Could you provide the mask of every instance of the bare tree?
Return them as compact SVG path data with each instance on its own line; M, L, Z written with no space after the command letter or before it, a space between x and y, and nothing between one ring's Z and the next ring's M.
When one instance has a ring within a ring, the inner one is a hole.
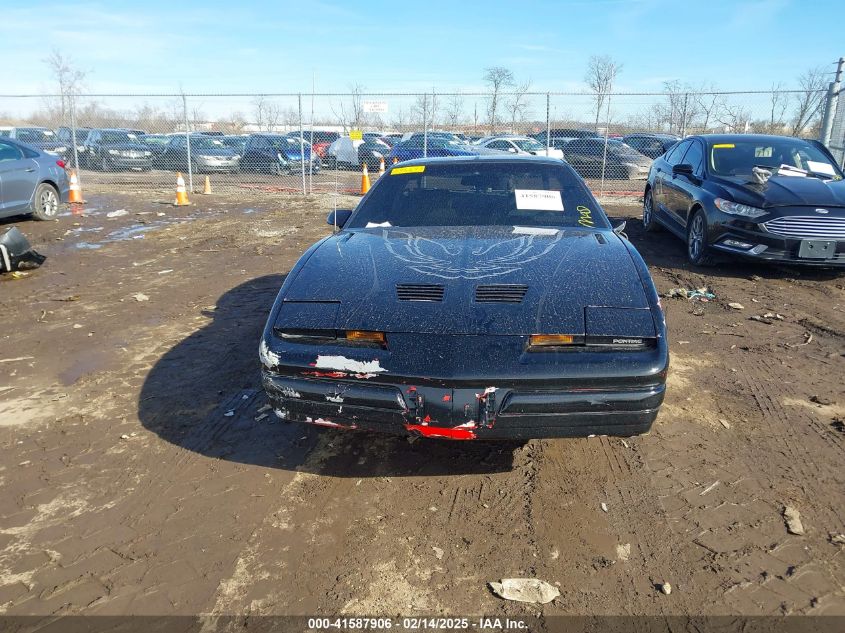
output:
M332 112L345 130L360 129L364 124L363 102L362 98L365 87L360 84L356 83L349 86L351 99L348 106L342 99L339 104L339 110L335 110L334 106L331 106Z
M770 114L769 119L766 125L766 130L770 133L781 133L784 126L784 116L789 103L788 94L783 92L783 87L780 82L772 85L772 89L770 97Z
M516 125L518 119L522 123L527 116L528 110L528 104L526 99L526 95L530 90L532 83L530 79L519 84L515 87L512 95L507 104L507 109L510 111L512 131L516 132Z
M400 132L404 132L407 122L405 110L403 106L401 106L392 114L392 126L396 131Z
M54 48L50 55L43 61L48 67L57 85L60 105L59 110L62 124L66 121L73 100L81 91L87 73L77 68L72 59Z
M494 134L497 121L497 115L500 99L500 94L503 89L513 86L514 82L514 76L511 70L499 66L487 68L483 77L483 81L488 85L491 91L488 104L488 118L490 130L490 134Z
M225 125L232 134L241 134L244 130L247 124L246 118L243 113L239 111L236 111L229 114L225 121Z
M824 68L812 68L804 72L798 79L800 87L800 92L797 96L797 101L790 132L792 136L799 136L819 114L824 100L826 84Z
M453 130L457 128L463 116L463 107L464 103L462 95L455 94L448 99L445 105L444 111L447 125Z
M259 130L270 132L273 131L278 124L282 116L281 109L278 104L268 100L264 95L257 95L252 102L254 110L255 123Z
M747 110L739 105L724 103L716 120L724 126L731 133L745 133L750 123L750 116Z
M411 109L411 114L412 120L418 127L425 127L427 121L433 126L439 105L439 101L435 93L427 94L418 95Z
M712 85L706 86L702 85L695 93L695 99L702 116L700 123L702 132L707 132L710 125L717 119L725 105L724 95L718 93L716 87Z
M693 90L689 85L683 84L677 80L663 82L666 99L665 105L658 105L654 112L662 117L663 122L667 124L668 132L685 136L692 124L693 120L698 114L698 102L692 94Z
M586 84L593 93L593 99L595 106L595 129L598 129L600 114L617 76L621 71L623 66L607 55L599 56L590 56L585 77Z

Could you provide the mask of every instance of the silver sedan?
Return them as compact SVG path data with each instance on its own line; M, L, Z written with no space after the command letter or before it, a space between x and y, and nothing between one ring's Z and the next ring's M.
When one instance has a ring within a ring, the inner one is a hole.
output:
M69 183L63 160L54 155L8 138L0 138L0 217L28 214L39 220L47 220L55 218L58 214L61 204L68 201Z

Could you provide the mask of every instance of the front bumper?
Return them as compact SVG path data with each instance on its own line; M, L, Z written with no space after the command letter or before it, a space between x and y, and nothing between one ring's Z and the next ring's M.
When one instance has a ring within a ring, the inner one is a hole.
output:
M203 172L236 172L239 168L239 161L236 160L232 161L211 161L197 160L197 170Z
M845 267L845 240L827 240L837 242L832 257L823 259L809 258L799 256L802 242L801 238L787 238L753 228L751 223L730 222L719 227L709 239L711 247L716 250L749 260L815 267ZM750 245L750 248L746 248L738 243ZM824 238L806 238L817 240Z
M108 155L107 159L107 166L114 168L147 170L151 169L152 163L152 157L131 157Z
M283 420L354 430L365 430L447 439L515 439L581 437L596 435L630 436L648 432L664 399L665 382L641 386L621 385L617 387L577 388L537 383L534 387L525 384L507 385L490 378L488 386L468 387L462 383L421 386L418 381L404 383L375 383L370 380L340 378L324 375L311 378L277 373L265 367L262 374L263 385L276 415Z

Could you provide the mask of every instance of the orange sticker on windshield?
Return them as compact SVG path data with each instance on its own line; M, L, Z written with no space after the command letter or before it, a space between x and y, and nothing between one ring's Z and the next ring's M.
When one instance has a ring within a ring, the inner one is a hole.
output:
M425 165L415 165L417 166L396 167L391 170L391 175L397 175L413 173L422 173L425 169Z
M735 148L735 144L729 143L725 143L721 144L715 144L712 146L714 149L721 148Z

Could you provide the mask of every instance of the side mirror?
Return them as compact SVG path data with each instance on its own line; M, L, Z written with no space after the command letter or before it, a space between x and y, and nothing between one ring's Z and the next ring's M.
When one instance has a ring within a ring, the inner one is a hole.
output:
M338 209L338 210L330 212L327 218L327 224L341 228L343 227L352 215L352 210L344 209Z
M693 176L693 170L692 165L688 164L675 164L672 169L673 174L689 176Z
M613 229L613 232L618 235L624 235L624 231L626 227L627 222L623 220L620 224L616 225Z

